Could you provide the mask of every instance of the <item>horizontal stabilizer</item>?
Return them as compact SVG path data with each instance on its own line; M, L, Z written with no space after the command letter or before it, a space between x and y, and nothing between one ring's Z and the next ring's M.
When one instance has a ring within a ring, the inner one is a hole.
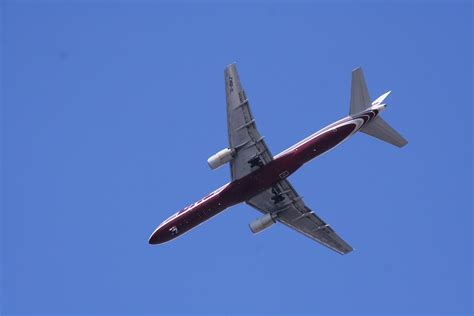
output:
M391 92L392 91L389 91L379 97L374 101L372 102L372 106L374 106L382 104L382 103L387 97Z
M398 147L402 147L407 144L407 140L404 138L394 129L379 116L372 121L362 127L360 131L374 137Z

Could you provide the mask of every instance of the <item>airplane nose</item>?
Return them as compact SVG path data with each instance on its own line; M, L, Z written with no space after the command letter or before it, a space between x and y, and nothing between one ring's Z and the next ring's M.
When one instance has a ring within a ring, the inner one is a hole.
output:
M154 235L151 235L149 238L148 243L151 244L156 244L158 243Z
M152 234L149 238L148 242L150 243L148 244L156 244L160 243L160 232L158 228L152 233Z

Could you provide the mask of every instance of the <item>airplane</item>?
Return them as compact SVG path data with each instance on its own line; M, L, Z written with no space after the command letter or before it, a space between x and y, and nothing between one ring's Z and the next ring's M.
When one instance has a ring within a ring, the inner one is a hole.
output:
M249 102L240 82L235 63L227 66L224 71L227 112L228 136L229 146L209 158L208 163L211 169L215 169L227 163L230 164L231 181L194 203L174 214L159 225L149 238L149 244L160 244L171 240L183 234L221 212L232 206L243 202L264 214L249 224L251 232L256 234L279 222L341 254L349 253L354 249L337 235L335 231L306 205L287 179L292 174L304 164L334 148L359 131L399 147L403 147L407 142L402 136L383 120L379 114L387 107L383 102L391 91L385 93L372 102L369 95L361 67L352 70L352 77L349 115L325 127L275 156L271 153L257 129L256 124L251 112Z

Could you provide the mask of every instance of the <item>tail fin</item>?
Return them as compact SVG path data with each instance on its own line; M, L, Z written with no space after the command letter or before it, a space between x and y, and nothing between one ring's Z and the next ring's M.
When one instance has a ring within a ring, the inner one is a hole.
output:
M350 116L361 112L365 110L371 106L371 101L365 81L363 73L360 66L352 71L351 99L350 100Z
M381 104L388 95L390 91L377 98L372 104L368 91L363 74L362 69L359 67L352 71L352 80L350 106L350 116L361 112L372 106L385 106ZM407 144L407 140L402 137L399 133L383 120L380 115L362 127L360 131L376 138L394 145L398 147L402 147Z

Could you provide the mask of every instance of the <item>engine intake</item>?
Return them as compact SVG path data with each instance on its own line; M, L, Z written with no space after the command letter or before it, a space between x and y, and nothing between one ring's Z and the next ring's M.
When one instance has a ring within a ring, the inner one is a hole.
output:
M254 235L266 229L275 223L275 216L270 213L268 213L263 216L262 217L255 220L249 224L250 229Z
M234 158L235 154L235 149L225 148L212 156L207 160L208 164L211 169L216 169L226 163L230 161Z

